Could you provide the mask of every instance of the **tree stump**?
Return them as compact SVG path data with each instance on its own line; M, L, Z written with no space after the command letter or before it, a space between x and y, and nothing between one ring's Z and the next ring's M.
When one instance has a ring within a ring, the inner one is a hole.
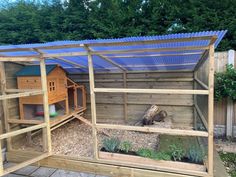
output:
M149 125L153 124L153 118L160 110L158 106L156 105L152 105L145 113L143 117L143 122L142 120L143 125Z

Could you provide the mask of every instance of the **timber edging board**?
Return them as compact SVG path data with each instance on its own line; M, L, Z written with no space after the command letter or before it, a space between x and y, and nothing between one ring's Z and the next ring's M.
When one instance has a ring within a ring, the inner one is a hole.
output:
M174 173L157 171L140 168L136 168L126 167L119 165L110 164L110 165L102 163L95 162L92 160L85 159L84 160L82 156L80 160L72 157L59 155L53 155L40 161L34 164L35 165L54 168L58 168L66 170L85 172L103 175L125 177L133 177L131 176L138 177L188 177L195 177L190 175L183 175ZM29 152L31 151L26 152L14 150L6 152L7 160L11 162L20 162L24 161L41 154L38 152ZM226 177L228 176L225 168L216 150L214 152L214 177Z
M130 167L100 162L96 162L92 160L86 159L87 160L82 160L64 156L57 155L53 155L51 156L46 158L36 163L35 164L35 165L54 168L58 168L66 170L85 172L92 173L100 175L105 175L117 177L172 177L194 177L190 175L185 175L174 173L147 169L141 168ZM32 152L14 151L9 151L11 152L7 152L7 160L11 162L20 162L25 161L41 153Z

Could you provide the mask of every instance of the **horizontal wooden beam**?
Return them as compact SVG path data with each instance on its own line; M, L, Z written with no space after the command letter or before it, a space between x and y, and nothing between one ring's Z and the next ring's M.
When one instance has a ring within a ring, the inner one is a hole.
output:
M152 166L147 166L144 164L140 163L140 165L136 165L125 162L114 162L101 159L97 160L94 160L90 158L80 157L76 157L61 155L53 155L37 163L42 166L54 168L58 168L67 170L83 172L92 173L99 175L122 177L133 177L131 176L140 177L188 177L201 176L205 176L208 174L205 172L196 172L198 173L192 172L186 174L174 172L170 169L166 170L161 170L159 168ZM7 159L16 162L20 162L28 159L39 153L36 152L27 152L11 151L7 153ZM185 171L182 168L181 171ZM180 170L179 168L175 170Z
M8 119L8 122L12 124L22 124L35 125L43 123L43 121L37 120L33 120L19 119Z
M22 93L10 94L6 95L2 95L0 96L0 100L13 99L14 98L25 97L30 96L39 95L43 94L43 91L41 90L37 91L30 91Z
M11 137L19 135L25 133L32 131L37 130L41 128L45 128L46 127L46 123L41 123L43 124L36 125L29 127L14 131L6 133L0 135L0 140Z
M14 93L27 92L38 91L42 91L39 89L6 89L5 92L8 93Z
M65 52L61 53L56 53L48 54L46 53L41 56L44 58L51 58L58 57L69 56L67 57L72 56L86 56L89 54L86 52Z
M147 127L133 126L109 124L96 124L96 128L101 129L109 129L124 130L135 131L146 132L153 133L166 134L170 135L187 136L195 136L204 137L208 137L208 133L203 131L187 130L174 129L166 128L159 128Z
M197 50L205 50L209 49L209 46L203 46L205 47L198 46L200 47L187 47L169 48L152 48L142 49L138 49L114 50L96 51L91 51L90 53L93 55L113 54L128 53L138 53L147 52L151 52L174 51L180 51ZM87 56L88 54L88 52L84 51L86 52L68 52L60 53L48 54L46 53L41 56L44 58L51 58L55 57L70 56Z
M0 61L11 62L22 62L35 61L39 61L39 56L21 56L17 57L13 56L0 56Z
M128 71L125 73L130 74L147 73L145 74L152 73L193 73L193 71L191 70L145 70L139 71L136 70L132 71ZM123 76L123 72L119 71L109 71L105 72L104 71L100 72L96 72L96 75L105 74L122 74ZM88 75L88 73L84 72L82 72L78 74L82 75ZM76 75L79 73L72 73L69 75Z
M128 101L127 104L130 105L150 105L151 103L155 104L159 106L172 106L187 107L191 107L195 104L189 103L182 104L176 103L161 103L147 102L149 101L145 102L140 101L138 102L132 101ZM98 105L99 104L108 104L117 105L121 105L125 104L121 101L122 102L116 102L118 101L114 102L110 101L109 103L108 101L106 102L100 101L95 103ZM90 101L87 101L88 104L90 104Z
M132 55L114 55L108 56L111 58L138 58L153 57L157 57L172 56L179 56L194 55L200 55L203 53L201 52L190 52L188 53L183 53L167 54L148 54L134 55L130 54Z
M193 80L193 78L152 78L148 79L127 79L127 82L192 82ZM105 83L114 82L123 82L123 79L96 79L93 81L98 82L107 82ZM87 79L74 79L74 81L79 82L89 82L89 80Z
M162 52L166 51L164 52L173 51L180 51L197 50L205 50L209 49L209 46L199 47L195 47L196 46L192 47L182 47L172 48L174 47L170 48L154 48L138 49L129 49L123 50L125 49L121 50L109 50L97 51L91 52L92 55L96 55L103 54L101 55L108 54L115 54L130 53L134 53L151 52Z
M209 91L207 90L196 90L174 89L137 89L119 88L94 88L94 92L107 93L145 93L149 94L153 93L160 94L191 94L208 95Z

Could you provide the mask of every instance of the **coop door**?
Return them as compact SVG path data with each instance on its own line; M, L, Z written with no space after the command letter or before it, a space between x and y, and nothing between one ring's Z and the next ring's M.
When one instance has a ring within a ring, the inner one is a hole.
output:
M0 147L0 163L1 161L0 168L0 176L2 176L15 171L22 168L41 160L49 156L48 141L48 140L47 136L43 136L42 135L44 144L47 146L46 151L44 150L40 152L36 151L36 150L31 151L34 153L35 152L35 155L32 155L32 153L28 153L26 148L25 150L18 147L19 146L17 140L17 138L29 133L32 132L43 130L42 133L46 132L47 127L47 123L44 122L37 125L33 125L26 128L21 128L17 130L4 133L0 135L1 142ZM13 153L13 155L16 149L19 154L27 154L26 158L18 159L16 158L17 161L20 161L20 163L15 164L11 166L8 164L4 162L4 158L2 152L2 146L6 143L7 145L7 150L9 154ZM0 95L0 99L1 101L1 97ZM15 143L12 142L14 141Z
M49 156L51 151L51 143L50 126L49 121L43 120L39 121L33 120L35 121L24 119L19 119L12 117L12 112L10 112L9 104L13 104L12 103L11 99L15 99L19 97L33 95L42 95L42 91L35 90L24 92L9 94L5 93L0 96L0 103L2 101L3 109L0 113L4 113L5 129L5 133L1 133L0 136L0 176L2 176L15 171L19 169L41 160ZM40 149L28 149L31 148L27 139L26 138L37 132L40 137L42 138L39 145ZM7 146L7 150L15 160L20 162L15 165L9 166L9 164L4 164L4 158L2 152L2 148L6 144ZM19 158L14 156L16 152L22 154L28 154L27 156L23 156ZM29 153L30 150L33 153ZM1 126L1 120L0 123Z

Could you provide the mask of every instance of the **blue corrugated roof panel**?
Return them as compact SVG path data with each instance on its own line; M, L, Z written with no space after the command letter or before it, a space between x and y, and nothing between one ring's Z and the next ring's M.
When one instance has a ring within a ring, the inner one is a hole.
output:
M165 42L152 44L122 45L113 45L114 43L127 42L162 40L174 39L189 38L209 36L217 36L217 39L214 44L215 48L217 47L219 43L222 39L226 32L225 29L221 31L207 31L191 33L184 33L152 36L130 37L111 39L97 39L91 40L69 41L60 41L50 42L38 44L28 44L16 45L0 46L0 51L6 49L25 49L41 47L66 46L59 49L42 49L40 50L46 54L55 54L75 52L86 52L85 48L78 46L69 48L65 45L82 45L86 44L90 46L93 51L110 51L131 50L127 53L123 54L103 54L104 56L117 63L121 66L129 70L178 70L182 69L187 70L192 70L203 54L204 50L172 51L154 51L146 52L132 53L132 50L151 49L176 48L199 47L204 47L210 44L210 40L193 40L182 42ZM74 66L63 61L52 58L46 62L49 63L55 63L59 64L68 71L72 72L87 72L86 66L88 68L87 60L87 56L71 56L65 57L64 55L63 59L73 62L79 65L83 66L83 68L78 68L78 66ZM107 61L103 59L97 55L93 55L93 59L94 69L97 71L114 71L118 69L118 68ZM8 52L2 52L3 55L10 56L27 56L37 54L33 51L25 50L26 51ZM92 44L98 44L101 43L108 43L100 46L92 46ZM144 55L156 55L149 57L144 57ZM191 54L187 55L180 55L187 52ZM161 54L167 55L169 56L157 56ZM134 58L130 58L130 56L134 55L136 56ZM123 56L128 56L126 58Z

